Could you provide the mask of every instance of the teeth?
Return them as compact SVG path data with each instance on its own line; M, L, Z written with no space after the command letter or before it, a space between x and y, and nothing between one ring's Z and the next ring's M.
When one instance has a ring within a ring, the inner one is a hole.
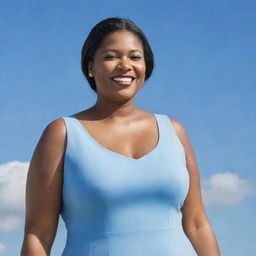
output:
M131 82L132 80L132 78L126 78L116 77L118 78L113 78L114 81L127 82Z

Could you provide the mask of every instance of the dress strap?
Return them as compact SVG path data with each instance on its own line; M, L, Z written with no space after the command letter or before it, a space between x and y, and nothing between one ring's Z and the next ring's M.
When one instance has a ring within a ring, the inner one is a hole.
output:
M181 152L185 161L185 153L183 145L180 140L176 132L173 124L169 117L165 114L157 114L162 118L159 118L161 129L162 140L164 143L167 151L168 149L171 153L172 150L177 150Z

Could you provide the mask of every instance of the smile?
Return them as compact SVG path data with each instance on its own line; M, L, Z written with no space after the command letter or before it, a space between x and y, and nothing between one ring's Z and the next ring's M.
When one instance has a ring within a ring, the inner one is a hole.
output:
M110 79L114 80L113 81L119 85L123 85L121 86L127 85L131 85L133 81L135 78L133 77L115 77Z
M113 78L112 80L122 82L131 82L133 79L129 77L130 78L119 77L115 77L117 78Z

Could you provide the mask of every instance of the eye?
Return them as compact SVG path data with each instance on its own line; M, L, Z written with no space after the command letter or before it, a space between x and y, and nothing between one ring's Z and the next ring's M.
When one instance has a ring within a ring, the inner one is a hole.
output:
M105 59L113 59L117 57L112 55L108 55L103 58Z
M141 56L132 56L131 58L135 60L140 60L141 58Z

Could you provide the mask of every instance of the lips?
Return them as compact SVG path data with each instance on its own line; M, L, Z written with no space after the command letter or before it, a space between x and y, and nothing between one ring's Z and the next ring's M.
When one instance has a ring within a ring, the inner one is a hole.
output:
M112 80L119 82L130 82L134 79L130 78L121 78L117 77L119 78L113 78Z
M134 80L136 78L134 76L128 75L122 75L118 76L115 76L110 79L115 80L119 80L126 79L126 80L130 79Z
M133 81L135 78L135 77L128 75L123 75L119 76L116 76L111 78L113 81L120 85L130 85Z

